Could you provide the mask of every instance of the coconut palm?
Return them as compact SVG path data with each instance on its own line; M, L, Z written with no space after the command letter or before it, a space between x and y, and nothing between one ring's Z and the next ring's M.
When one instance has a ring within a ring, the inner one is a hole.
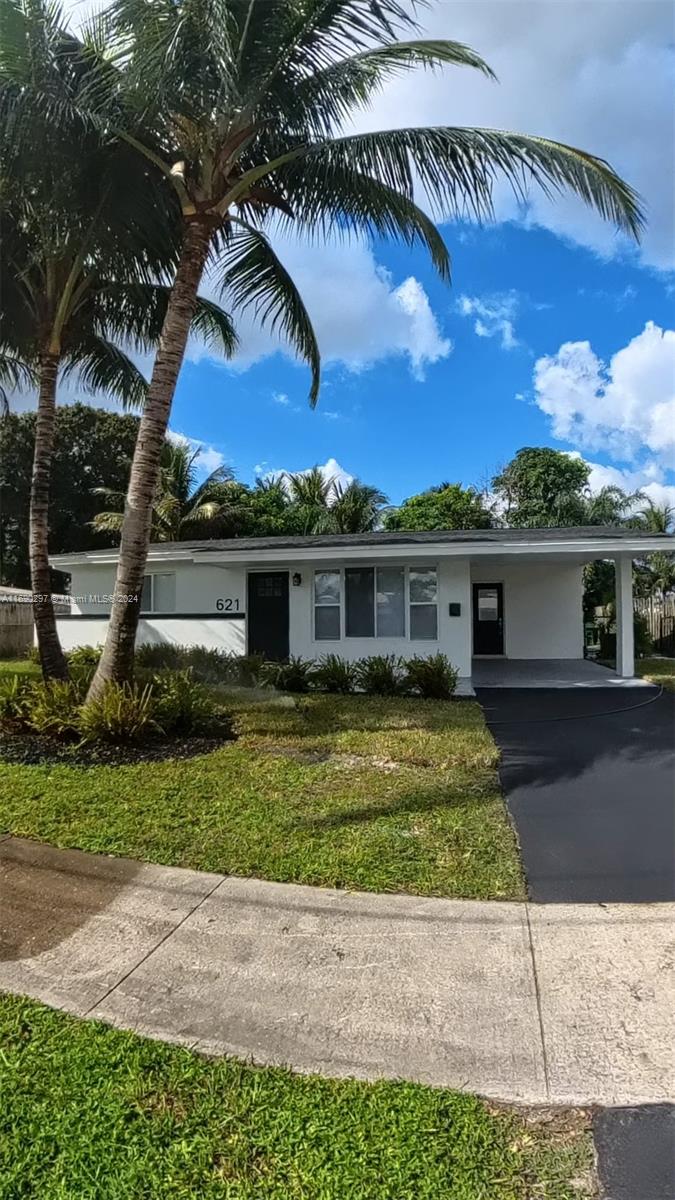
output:
M338 483L334 484L332 502L327 512L328 520L327 529L337 533L360 533L372 531L378 527L381 516L381 511L388 503L388 497L376 487L365 484L354 478L347 486Z
M672 532L675 526L675 507L671 506L666 503L659 504L649 497L640 497L646 500L646 505L636 514L635 523L638 527L650 532L667 534Z
M178 199L184 221L181 253L132 466L115 593L139 594L144 569L161 454L199 282L208 263L219 269L220 279L237 308L249 307L286 339L311 368L310 402L316 403L319 385L319 352L311 323L295 285L271 245L269 232L290 227L320 239L331 233L385 236L427 249L441 278L449 278L449 253L433 222L414 202L417 189L443 218L490 216L493 182L503 175L521 197L532 183L552 193L568 188L625 231L637 236L642 219L636 194L603 161L577 149L542 138L501 131L452 127L410 128L364 133L344 133L352 119L391 76L421 66L460 65L493 74L478 54L457 42L417 39L418 25L395 0L215 0L117 0L103 17L91 45L101 64L89 109L163 177ZM106 644L91 693L95 695L108 680L130 677L139 606L114 604ZM100 53L106 37L111 53Z
M618 526L627 523L635 509L635 505L644 499L642 492L627 493L617 485L606 485L594 493L589 493L580 498L578 515L574 511L575 499L571 498L572 514L572 523L582 525Z
M185 444L168 442L163 451L159 485L153 508L151 536L153 542L174 542L192 536L206 536L205 531L233 507L228 486L234 477L232 469L224 465L211 472L200 484L197 479L198 462L201 452L199 448L193 451ZM119 535L123 526L125 495L108 488L98 488L94 490L115 507L98 514L91 523L96 531Z
M176 263L180 211L165 190L156 188L136 154L123 143L104 139L77 111L77 101L89 75L83 47L63 29L57 8L43 0L1 0L0 15L3 37L0 52L0 126L3 132L0 264L0 355L12 369L3 373L13 384L32 371L37 385L38 399L30 510L30 560L35 622L44 676L66 678L67 664L59 643L52 605L48 556L48 506L58 375L77 371L82 389L113 394L127 404L141 405L147 385L140 371L117 342L129 342L144 351L155 345L166 313L168 292L155 281ZM235 341L229 318L213 303L200 305L195 318L207 335L219 337L229 354ZM35 96L41 97L47 110L36 109Z

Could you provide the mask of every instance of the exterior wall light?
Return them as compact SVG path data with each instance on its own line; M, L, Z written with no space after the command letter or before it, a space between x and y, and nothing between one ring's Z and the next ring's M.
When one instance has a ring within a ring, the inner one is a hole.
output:
M292 576L292 583L294 587L299 587L302 583L302 577L299 572L295 572Z

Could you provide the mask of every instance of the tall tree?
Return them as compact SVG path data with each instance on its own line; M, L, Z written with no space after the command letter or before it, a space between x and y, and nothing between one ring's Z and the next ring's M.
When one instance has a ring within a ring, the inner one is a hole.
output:
M489 528L493 522L492 514L482 494L472 487L464 489L460 484L446 482L408 498L397 508L391 510L384 516L385 529L415 531L453 529L474 529Z
M581 518L590 471L588 464L584 460L547 447L526 447L519 450L515 456L492 480L492 488L501 504L505 521L510 526L521 528L572 526L583 523Z
M106 138L79 114L78 103L92 78L88 52L62 27L60 10L48 0L0 0L0 129L3 134L2 171L5 184L0 199L3 235L0 244L0 351L35 370L38 392L30 502L29 549L34 616L44 677L66 678L67 664L58 639L51 594L48 554L50 474L54 443L58 375L77 371L83 390L113 394L125 404L142 405L147 382L119 344L128 342L145 351L156 343L166 311L168 294L156 281L176 263L180 217L174 198L153 180L137 155L126 144ZM199 311L211 334L222 337L228 354L234 346L234 335L227 315L211 304Z
M198 479L198 462L200 449L192 450L186 444L167 442L164 447L158 488L153 507L152 540L156 542L173 542L196 536L205 536L214 531L219 520L237 504L227 486L234 478L231 468L224 465L217 468L200 483ZM118 536L123 526L125 493L108 487L98 487L97 493L114 506L96 515L92 522L93 530Z
M381 523L382 511L388 503L388 497L378 488L363 483L356 478L345 486L338 483L334 483L334 496L328 511L328 526L331 531L343 534L369 532L375 530Z
M184 224L180 258L132 467L115 592L140 595L162 448L198 285L209 258L221 266L223 283L237 308L248 306L286 337L312 368L311 403L316 401L319 384L319 353L311 323L295 285L274 252L265 231L288 224L322 238L331 230L385 236L425 247L442 277L449 277L449 254L432 221L413 202L416 185L444 217L490 216L493 179L502 174L522 197L531 182L551 192L567 188L629 233L637 235L642 220L636 195L604 162L584 152L543 138L492 130L437 127L345 135L350 119L392 75L420 66L461 65L492 75L477 53L452 41L415 40L419 27L396 0L278 0L261 6L252 0L117 0L105 16L113 40L112 55L104 60L93 98L120 136L161 173L179 200ZM91 695L98 693L107 680L130 678L139 605L114 604L107 639Z

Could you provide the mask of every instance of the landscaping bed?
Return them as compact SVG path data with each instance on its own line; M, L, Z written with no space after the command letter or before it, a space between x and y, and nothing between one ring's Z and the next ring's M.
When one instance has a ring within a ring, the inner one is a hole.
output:
M477 703L399 697L311 695L287 698L213 688L213 700L232 716L237 739L194 757L113 765L109 763L7 763L0 773L0 830L57 845L218 872L292 882L366 890L487 899L524 899L525 891L515 837L500 792L496 770L498 754Z
M31 1196L45 1200L299 1200L559 1200L588 1200L593 1194L592 1145L588 1113L531 1114L490 1106L470 1095L397 1082L372 1083L298 1076L279 1068L257 1068L231 1060L208 1060L185 1049L163 1045L92 1022L81 1021L22 998L0 997L0 1200Z

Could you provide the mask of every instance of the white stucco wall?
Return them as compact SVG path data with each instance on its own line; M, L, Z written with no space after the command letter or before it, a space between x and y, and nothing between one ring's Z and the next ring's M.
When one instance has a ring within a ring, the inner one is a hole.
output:
M338 640L314 640L313 585L315 571L343 568L345 563L333 561L322 563L301 563L290 568L291 576L297 571L302 576L302 584L298 587L291 585L289 589L290 605L290 654L315 659L332 652L350 660L376 654L394 654L406 657L431 655L440 651L446 654L461 676L468 677L471 673L471 601L468 560L447 559L438 563L430 561L420 565L437 567L438 575L438 640L411 640L407 637L397 638L342 638ZM450 618L448 608L450 602L460 602L462 615ZM406 565L402 559L397 563L387 561L387 565ZM406 630L408 627L408 612L406 612Z
M472 582L503 583L505 657L515 659L574 659L583 657L583 616L582 612L583 570L582 565L542 561L531 561L524 563L492 566L487 562L473 562L471 569Z
M222 649L232 654L244 654L246 650L245 612L246 602L246 570L242 567L227 568L176 561L148 565L147 573L176 572L176 615L143 616L139 624L137 644L162 642ZM102 598L112 595L115 576L115 565L77 564L71 569L71 617L56 622L63 649L68 650L80 645L101 645L105 640L110 603ZM240 613L240 618L225 614ZM78 613L87 619L77 620ZM190 615L180 618L181 611Z

